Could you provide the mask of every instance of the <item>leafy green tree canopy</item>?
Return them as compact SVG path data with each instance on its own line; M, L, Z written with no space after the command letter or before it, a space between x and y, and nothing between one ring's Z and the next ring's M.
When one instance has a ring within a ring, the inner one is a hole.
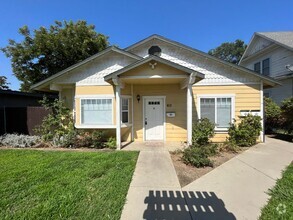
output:
M17 42L13 40L9 40L9 45L1 49L7 57L11 58L13 71L17 78L21 81L21 91L29 91L31 85L45 79L54 74L76 63L81 61L106 48L109 44L108 37L95 31L95 27L92 25L88 25L86 21L78 21L75 23L72 21L66 22L55 21L55 23L48 28L42 27L33 31L33 35L27 26L20 28L19 32L25 39L21 42Z
M9 87L8 85L11 84L7 82L7 77L4 76L0 76L0 89L6 90L10 88Z
M239 39L238 39L234 42L227 42L223 43L219 46L214 49L209 50L208 53L208 54L216 57L229 62L236 64L238 64L247 46L243 41Z

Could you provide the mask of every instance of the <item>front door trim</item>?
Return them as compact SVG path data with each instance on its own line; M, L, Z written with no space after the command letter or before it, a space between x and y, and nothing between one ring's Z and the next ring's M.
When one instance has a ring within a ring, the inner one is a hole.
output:
M165 143L166 139L166 109L165 111L166 105L166 96L142 96L143 102L143 115L142 119L143 127L143 141L146 141L146 136L145 119L145 103L146 99L150 99L154 98L154 99L158 98L159 99L163 99L163 140Z

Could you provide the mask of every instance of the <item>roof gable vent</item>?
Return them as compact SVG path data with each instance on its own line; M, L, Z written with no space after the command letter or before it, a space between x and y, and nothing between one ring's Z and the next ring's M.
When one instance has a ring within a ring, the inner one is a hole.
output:
M161 54L161 48L158 46L153 46L149 48L148 53L150 55L160 56Z

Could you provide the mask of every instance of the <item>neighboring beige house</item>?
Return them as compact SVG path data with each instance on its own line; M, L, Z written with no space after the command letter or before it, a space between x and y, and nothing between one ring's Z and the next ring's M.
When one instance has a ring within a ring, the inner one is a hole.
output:
M282 85L275 88L265 89L264 91L264 95L271 98L279 104L286 98L293 96L293 31L286 32L256 32L253 36L249 43L247 48L243 55L239 64L240 65L255 71L262 75L269 76L279 81Z
M270 88L279 84L273 79L256 73L247 69L221 60L182 44L157 35L153 35L124 49L112 46L97 54L52 76L45 80L36 84L31 88L35 90L48 91L59 91L59 95L72 110L74 114L76 129L96 129L107 130L109 134L116 135L117 149L121 148L121 141L170 141L191 142L192 136L192 124L196 119L206 117L216 124L216 134L213 140L220 142L225 140L230 122L242 115L250 111L256 114L263 115L263 88Z

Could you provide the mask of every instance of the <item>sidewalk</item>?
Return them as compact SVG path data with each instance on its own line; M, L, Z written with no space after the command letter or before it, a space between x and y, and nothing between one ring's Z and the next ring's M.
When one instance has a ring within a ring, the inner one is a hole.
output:
M237 156L200 178L181 189L178 179L167 148L160 146L144 148L140 153L132 181L128 193L126 203L123 210L121 220L144 219L234 219L256 219L260 214L260 209L267 203L268 195L265 193L274 186L276 179L281 178L281 172L293 159L293 144L288 142L267 138L267 142L255 146Z
M188 211L183 211L177 212L177 218L174 212L166 212L169 208L168 201L170 197L175 198L176 196L176 204L185 207L185 201L181 193L181 188L168 151L165 147L150 147L149 150L145 149L140 152L133 178L127 196L127 200L122 213L121 219L124 220L151 219L190 219L190 215Z
M225 163L197 180L186 186L182 190L190 190L207 191L215 193L224 201L226 209L232 212L237 219L257 219L260 215L261 208L266 204L269 197L266 192L275 185L276 180L281 177L282 171L290 164L293 159L293 143L286 142L274 139L267 138L266 143L262 143L255 146Z

